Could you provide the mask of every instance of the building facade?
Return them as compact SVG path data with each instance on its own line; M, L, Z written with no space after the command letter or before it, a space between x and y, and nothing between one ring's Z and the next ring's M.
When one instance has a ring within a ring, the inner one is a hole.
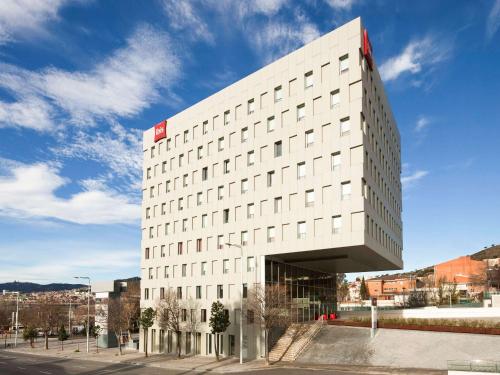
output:
M335 273L396 269L402 268L402 252L400 136L372 55L366 31L358 18L321 37L144 132L144 163L142 221L142 261L141 308L155 307L166 291L172 289L199 319L199 332L182 332L182 352L212 355L214 339L209 332L208 323L211 303L219 299L229 311L231 324L227 332L219 338L224 356L239 353L240 304L248 289L257 283L283 283L289 287L295 320L313 320L318 314L335 309ZM263 355L263 341L257 325L248 319L243 319L243 352L248 359ZM148 335L153 352L175 351L175 336L155 324Z

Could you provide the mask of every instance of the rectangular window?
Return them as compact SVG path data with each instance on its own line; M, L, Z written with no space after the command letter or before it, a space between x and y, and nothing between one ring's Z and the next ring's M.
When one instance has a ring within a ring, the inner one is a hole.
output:
M282 86L279 86L274 89L274 98L275 102L278 102L282 100L283 98L282 90Z
M182 255L183 251L183 242L178 242L178 255Z
M253 257L247 257L247 272L251 272L255 271L255 258Z
M297 238L300 239L305 239L306 237L306 222L304 221L297 223Z
M247 298L248 294L248 287L246 283L244 283L243 286L243 298Z
M228 274L229 272L229 259L224 259L223 262L223 274Z
M229 219L229 209L224 209L223 212L223 223L226 224L228 223Z
M201 309L201 316L200 318L201 322L206 322L207 320L207 310L205 309Z
M306 114L305 111L305 104L302 104L297 106L297 121L300 121L304 119Z
M218 151L222 151L224 148L224 137L220 137L218 140Z
M274 178L275 172L273 171L269 171L267 174L267 186L270 187L273 185Z
M347 118L341 119L340 124L340 133L341 135L345 135L349 133L350 131L350 121L349 117L345 117Z
M200 286L196 286L196 299L201 299L202 297L202 287Z
M224 186L219 186L218 189L218 200L222 200L224 197Z
M251 203L247 205L247 218L253 218L255 213L255 207L253 203Z
M274 131L275 129L275 117L273 116L267 119L267 131L270 132Z
M223 299L223 285L217 285L217 298L219 299Z
M267 228L267 242L270 243L274 242L275 240L275 227L273 226Z
M229 125L230 123L230 111L226 111L224 114L224 125Z
M341 198L342 200L346 200L350 199L351 193L351 183L350 181L346 181L341 184Z
M331 108L337 108L340 104L340 96L339 89L332 91L330 95L330 104Z
M246 246L248 243L248 231L242 231L241 234L241 244L242 246Z
M185 130L183 134L183 142L186 143L188 142L189 135L189 131L187 130Z
M340 74L347 72L349 69L349 55L347 54L339 58L339 64Z
M202 196L202 192L198 192L197 195L197 204L199 207L202 203L203 198Z
M187 264L182 264L181 273L182 271L182 277L186 277L187 275Z
M223 173L225 174L229 173L229 169L230 161L231 160L227 159L225 161L224 159L223 169Z
M201 276L205 276L206 274L207 262L201 262L201 267L200 272L201 270Z
M311 72L306 73L304 77L304 86L306 89L312 87L313 85L313 71L309 71Z
M179 198L178 201L178 210L181 211L183 210L183 198Z
M207 214L203 214L202 217L202 225L201 223L202 228L206 228L207 226L207 218L208 220Z
M342 226L342 219L340 215L338 215L332 217L332 233L334 234L339 234Z
M247 165L250 166L254 165L255 161L255 155L254 151L249 151L247 154Z
M241 182L241 194L244 194L248 192L249 186L248 179L243 179Z
M202 250L202 240L200 237L198 240L197 238L196 246L196 250L197 252L201 252Z
M206 181L208 177L208 167L204 167L202 170L202 181Z
M241 130L241 143L243 143L247 142L248 138L248 128L246 127Z
M331 170L334 171L339 170L341 165L341 154L340 152L336 152L331 155Z
M314 143L314 131L311 129L305 133L305 147L307 148L312 147L312 146Z
M297 164L297 179L301 179L305 178L306 174L306 167L305 162L302 162Z
M203 153L203 146L199 146L197 149L197 159L200 160L202 159Z
M310 207L314 206L315 197L314 192L314 190L308 190L307 192L306 190L305 201L305 205L306 207Z
M223 235L218 235L217 240L217 248L221 250L222 250L224 246Z
M274 157L281 157L282 155L282 141L278 141L274 143Z
M254 113L255 109L255 104L254 99L250 99L248 102L248 112L249 116L250 114Z
M282 211L282 197L276 197L274 200L274 213L281 213Z
M177 287L177 299L181 300L182 298L182 287Z

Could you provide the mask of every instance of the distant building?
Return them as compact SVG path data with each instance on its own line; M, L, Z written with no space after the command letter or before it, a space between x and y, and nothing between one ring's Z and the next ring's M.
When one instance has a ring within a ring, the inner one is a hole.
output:
M133 278L129 279L123 280L99 281L92 284L92 292L95 296L95 325L101 327L100 335L98 339L98 344L100 347L107 348L118 347L118 342L116 336L109 326L110 317L109 312L110 301L113 299L117 299L122 298L124 293L128 291L137 291L136 296L139 300L140 296L140 278Z
M375 297L380 300L394 300L398 296L402 296L423 287L423 282L416 278L411 276L405 277L401 277L401 275L390 275L365 280L369 293L370 297Z
M480 260L475 260L470 257L472 256L463 256L435 265L434 268L434 280L436 288L441 284L453 284L457 286L457 291L470 295L476 294L485 291L487 287L487 262Z

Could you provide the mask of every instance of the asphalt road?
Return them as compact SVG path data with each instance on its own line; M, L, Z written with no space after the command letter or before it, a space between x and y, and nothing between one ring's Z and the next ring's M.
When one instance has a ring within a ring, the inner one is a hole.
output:
M7 375L21 374L26 375L105 375L109 374L140 375L182 375L190 373L202 373L202 372L175 370L169 370L162 368L147 367L139 365L106 363L83 360L56 358L16 353L8 352L0 352L0 375ZM316 370L306 369L274 368L276 369L266 369L257 371L261 374L286 375L294 375L311 374L312 372L316 375L352 375L356 373L352 372L342 372L331 370L320 369ZM238 374L250 374L256 372L238 372Z

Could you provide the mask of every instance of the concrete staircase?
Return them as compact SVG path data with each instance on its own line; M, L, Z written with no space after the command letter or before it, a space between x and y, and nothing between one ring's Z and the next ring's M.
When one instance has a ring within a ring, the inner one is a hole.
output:
M312 340L321 329L324 322L321 319L313 323L307 323L301 324L297 323L291 324L275 345L269 354L270 362L284 361L289 362L293 361L308 347Z

